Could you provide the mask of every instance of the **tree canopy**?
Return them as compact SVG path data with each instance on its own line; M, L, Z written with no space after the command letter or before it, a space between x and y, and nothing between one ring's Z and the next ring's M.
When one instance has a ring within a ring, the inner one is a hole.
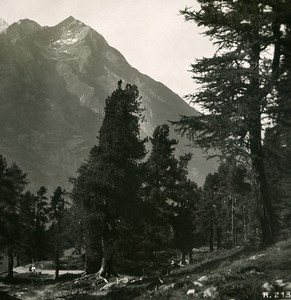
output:
M79 175L74 182L73 197L75 205L82 205L85 215L84 220L87 231L87 248L92 246L100 251L102 259L101 266L99 273L105 277L116 274L113 270L112 263L114 248L120 234L129 233L131 228L138 222L141 211L138 209L140 205L141 167L141 161L144 157L146 153L144 143L146 142L140 138L139 127L142 120L142 111L140 107L140 100L139 93L136 86L127 84L123 90L121 81L119 81L117 89L107 98L106 103L104 119L98 136L99 144L91 149L88 161L79 169ZM97 236L99 240L95 240Z
M272 242L275 231L276 219L268 190L264 160L263 137L263 131L280 107L280 102L277 96L277 85L282 78L282 46L285 40L286 32L284 28L287 22L286 14L291 4L287 1L258 0L252 1L245 0L241 1L219 0L221 1L199 0L200 10L194 10L187 8L181 12L187 21L193 21L199 26L205 28L204 34L212 41L217 50L213 57L198 59L192 66L192 78L202 87L195 93L188 96L192 103L199 104L204 111L201 115L193 117L184 116L177 124L180 132L188 135L194 145L207 149L216 148L220 150L221 155L235 157L244 156L251 160L256 185L257 197L262 233L262 244L268 244Z

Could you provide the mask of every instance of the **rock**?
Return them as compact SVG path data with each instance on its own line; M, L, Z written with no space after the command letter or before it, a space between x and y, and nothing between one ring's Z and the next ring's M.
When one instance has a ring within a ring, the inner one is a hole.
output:
M158 289L164 291L171 289L173 289L178 287L178 284L174 283L171 284L167 285L164 285L166 284L160 286Z
M217 287L212 286L210 287L203 292L203 297L208 297L213 298L217 296Z
M143 282L143 277L139 277L141 278L133 278L131 281L130 279L130 284L140 283Z
M194 290L196 289L191 289L187 291L187 295L194 295L196 291Z
M104 291L112 289L115 285L116 287L116 282L110 282L112 283L108 283L103 286L100 290L100 291Z
M256 266L249 266L241 268L240 272L243 273L250 272L252 274L262 271Z
M254 270L252 270L248 273L258 275L263 275L266 273Z
M201 283L207 282L209 280L208 276L205 275L205 276L200 277L197 281Z
M262 290L266 292L270 292L269 293L273 291L274 290L274 286L268 282L265 282L262 286Z
M283 289L283 290L289 292L287 291L291 291L291 282L287 282Z
M172 288L172 285L161 285L158 289L161 291L166 291Z
M248 259L252 260L256 260L261 257L265 256L267 254L261 253L263 254L258 254L253 256Z
M95 291L97 292L90 293L91 298L93 296L100 297L98 298L103 297L104 297L108 295L109 293L109 291Z
M133 282L131 281L135 279L132 277L126 276L120 279L118 279L118 283L128 284L129 282Z
M283 287L287 284L285 283L283 283L285 282L281 279L279 279L275 281L275 285L279 287Z
M197 286L201 288L202 286L203 288L203 284L202 283L198 281L195 281L193 282L194 286Z

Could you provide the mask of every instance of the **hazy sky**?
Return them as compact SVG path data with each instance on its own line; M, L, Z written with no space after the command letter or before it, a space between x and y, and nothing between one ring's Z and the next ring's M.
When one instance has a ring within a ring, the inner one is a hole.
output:
M109 44L119 50L133 67L157 80L162 82L181 96L193 92L195 87L191 78L191 73L187 72L190 64L197 58L210 55L212 51L210 42L200 34L201 30L192 23L185 22L179 11L187 5L197 7L196 0L0 0L0 16L10 24L21 19L29 18L37 22L41 25L54 25L71 15L93 28L103 35Z

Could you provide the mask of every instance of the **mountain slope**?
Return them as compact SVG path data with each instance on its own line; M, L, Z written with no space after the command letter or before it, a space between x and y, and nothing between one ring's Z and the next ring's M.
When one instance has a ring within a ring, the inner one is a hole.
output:
M177 95L162 84L141 73L130 66L123 56L115 49L109 46L103 37L99 33L72 17L70 17L54 27L43 27L31 20L22 20L9 26L0 35L0 151L11 160L15 161L28 172L33 186L45 185L53 188L58 185L68 187L67 178L74 175L76 170L87 156L90 148L97 142L95 137L100 127L106 98L117 88L117 80L121 79L125 82L136 84L140 91L147 122L142 124L142 136L151 135L155 127L170 120L177 120L181 114L187 115L198 113L189 106ZM213 169L213 162L206 162L202 157L201 150L195 150L190 172L193 179L200 183L204 180L205 175ZM182 140L179 146L179 154L194 150L184 146L188 141Z
M9 26L9 25L6 21L1 18L0 19L0 33L6 30Z
M0 34L3 30L4 32L9 26L9 24L4 20L0 18Z

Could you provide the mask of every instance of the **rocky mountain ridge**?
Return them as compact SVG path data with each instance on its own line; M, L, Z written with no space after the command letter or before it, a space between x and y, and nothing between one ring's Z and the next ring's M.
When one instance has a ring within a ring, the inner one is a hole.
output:
M0 116L0 152L19 165L28 172L32 186L45 185L52 189L59 184L69 189L67 178L73 176L93 145L97 142L96 137L102 121L105 99L116 89L118 80L137 85L141 95L146 121L141 126L143 136L150 136L156 126L171 120L177 120L180 115L192 115L198 113L164 85L141 73L130 65L119 51L110 46L98 32L76 19L70 17L53 27L43 27L33 21L26 19L12 24L0 33ZM190 167L190 176L201 185L206 174L215 168L215 164L204 159L201 150L186 147L187 141L180 138L173 131L172 135L181 140L178 147L178 155L188 152L195 152Z
M4 19L0 18L0 33L6 30L9 26L9 25Z

